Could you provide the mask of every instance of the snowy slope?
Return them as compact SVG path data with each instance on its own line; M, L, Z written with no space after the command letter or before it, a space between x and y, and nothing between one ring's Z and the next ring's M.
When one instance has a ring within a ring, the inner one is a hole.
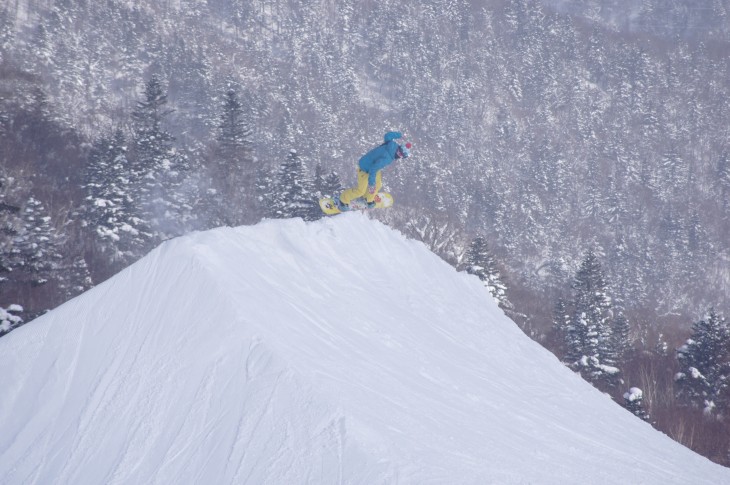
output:
M169 241L112 279L0 340L0 483L147 484L193 483L310 484L603 483L730 483L730 472L687 450L629 414L562 366L552 355L523 335L498 309L475 277L459 274L421 245L360 214L348 214L310 224L297 220L265 222L253 227L223 228Z

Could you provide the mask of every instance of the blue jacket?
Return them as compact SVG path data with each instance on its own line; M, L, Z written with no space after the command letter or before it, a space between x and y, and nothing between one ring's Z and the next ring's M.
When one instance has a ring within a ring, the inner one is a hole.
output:
M394 140L402 137L401 132L387 132L384 137L384 143L365 154L359 161L359 169L369 174L368 183L370 186L374 186L376 182L376 176L377 172L387 166L395 160L396 156L396 152L399 146Z

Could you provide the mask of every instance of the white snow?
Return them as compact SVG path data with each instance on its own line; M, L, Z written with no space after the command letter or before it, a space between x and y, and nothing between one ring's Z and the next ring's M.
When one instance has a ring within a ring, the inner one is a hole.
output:
M623 395L624 399L629 401L632 402L638 400L642 400L643 398L643 392L640 388L634 387L633 386L630 390Z
M268 221L252 227L222 228L169 241L113 278L0 340L0 484L183 484L187 483L314 484L495 484L524 483L554 484L617 483L630 475L632 483L657 484L685 483L706 484L730 483L730 472L670 440L587 384L519 330L497 307L477 277L457 273L421 245L357 212L308 224L300 220Z
M704 377L702 373L696 368L694 367L690 367L689 370L693 379L704 379Z

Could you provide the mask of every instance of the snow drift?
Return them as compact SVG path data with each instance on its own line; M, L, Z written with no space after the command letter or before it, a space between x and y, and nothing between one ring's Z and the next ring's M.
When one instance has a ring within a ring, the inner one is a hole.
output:
M730 483L730 470L717 466L652 429L580 379L524 334L498 309L476 277L458 273L419 244L360 214L348 214L310 224L299 220L267 221L253 227L223 228L170 240L119 275L0 340L0 483L146 484L215 483L287 484L468 483Z

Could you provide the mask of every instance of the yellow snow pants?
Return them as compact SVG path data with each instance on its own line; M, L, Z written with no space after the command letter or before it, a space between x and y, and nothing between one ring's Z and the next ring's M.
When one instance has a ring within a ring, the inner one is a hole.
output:
M382 186L382 171L378 171L376 175L376 180L375 193L371 194L368 191L368 185L369 173L359 170L358 169L357 186L351 188L346 190L341 194L340 198L343 203L348 204L354 199L361 197L365 197L367 202L371 202L375 199L375 195L379 192Z

